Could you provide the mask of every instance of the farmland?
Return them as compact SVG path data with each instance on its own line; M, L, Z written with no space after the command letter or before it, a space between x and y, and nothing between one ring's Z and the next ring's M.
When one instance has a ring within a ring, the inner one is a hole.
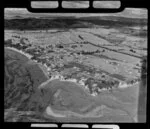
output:
M94 17L92 18L88 17L80 18L68 17L70 18L41 19L35 18L5 19L5 60L6 64L5 101L5 108L7 116L6 121L12 121L8 114L17 114L17 112L21 112L23 114L29 113L26 118L30 117L28 121L47 121L54 122L52 121L78 122L79 120L83 121L100 122L137 122L138 101L139 85L140 87L142 62L143 57L147 57L147 40L146 19L135 19L125 18L121 21L119 17L103 17L99 18ZM67 114L67 118L56 118L53 116L49 115L46 109L49 108L53 90L58 87L63 87L71 92L75 92L82 95L84 99L78 98L76 99L78 104L84 108L89 107L87 115L80 115L76 112L70 111L61 114ZM17 115L13 115L15 120L20 119L21 115L15 119ZM85 102L85 106L81 105ZM101 114L98 118L97 114ZM71 114L69 117L67 113ZM92 118L88 116L91 114ZM13 85L14 89L10 86ZM93 109L99 109L97 111Z

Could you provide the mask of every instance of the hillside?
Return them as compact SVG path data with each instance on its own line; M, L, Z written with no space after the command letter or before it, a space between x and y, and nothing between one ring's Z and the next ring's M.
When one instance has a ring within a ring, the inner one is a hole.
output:
M47 19L31 18L23 18L21 19L20 17L16 19L5 19L5 29L15 29L24 30L41 29L45 29L56 28L60 29L67 28L87 28L92 27L96 25L111 27L122 27L135 26L139 26L139 24L143 26L145 26L147 25L147 21L146 19L130 18L114 17L110 17L104 16L106 17L84 17L80 18L66 17L50 19L46 18ZM89 24L84 24L87 23Z

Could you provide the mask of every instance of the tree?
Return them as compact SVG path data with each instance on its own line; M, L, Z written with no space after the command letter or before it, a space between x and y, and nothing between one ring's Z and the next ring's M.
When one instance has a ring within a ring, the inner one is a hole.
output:
M8 46L12 44L12 39L9 39L4 42L6 46L7 45Z
M105 52L104 48L102 52Z

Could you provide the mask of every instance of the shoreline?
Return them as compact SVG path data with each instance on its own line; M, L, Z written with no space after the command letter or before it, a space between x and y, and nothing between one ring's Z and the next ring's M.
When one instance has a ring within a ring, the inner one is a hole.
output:
M19 49L13 48L13 47L5 47L6 49L9 49L18 52L23 55L26 56L29 59L29 62L31 62L39 65L38 66L42 71L47 79L49 79L48 72L46 72L46 70L47 68L43 65L41 63L37 63L37 62L31 59L34 56L31 55L22 51L22 50L18 50ZM44 68L45 67L45 68ZM45 69L45 70L44 70Z

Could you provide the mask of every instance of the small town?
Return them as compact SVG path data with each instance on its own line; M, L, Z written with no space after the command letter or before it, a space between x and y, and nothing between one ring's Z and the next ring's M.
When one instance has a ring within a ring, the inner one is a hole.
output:
M33 13L24 8L6 8L4 11L5 15L4 22L4 91L4 118L4 122L26 122L71 123L85 123L129 123L146 122L147 78L147 50L148 52L147 41L147 9L142 9L128 8L119 13L110 14L80 13L54 13L53 15L50 13ZM74 2L75 6L83 4L83 3ZM140 15L136 13L140 11Z

